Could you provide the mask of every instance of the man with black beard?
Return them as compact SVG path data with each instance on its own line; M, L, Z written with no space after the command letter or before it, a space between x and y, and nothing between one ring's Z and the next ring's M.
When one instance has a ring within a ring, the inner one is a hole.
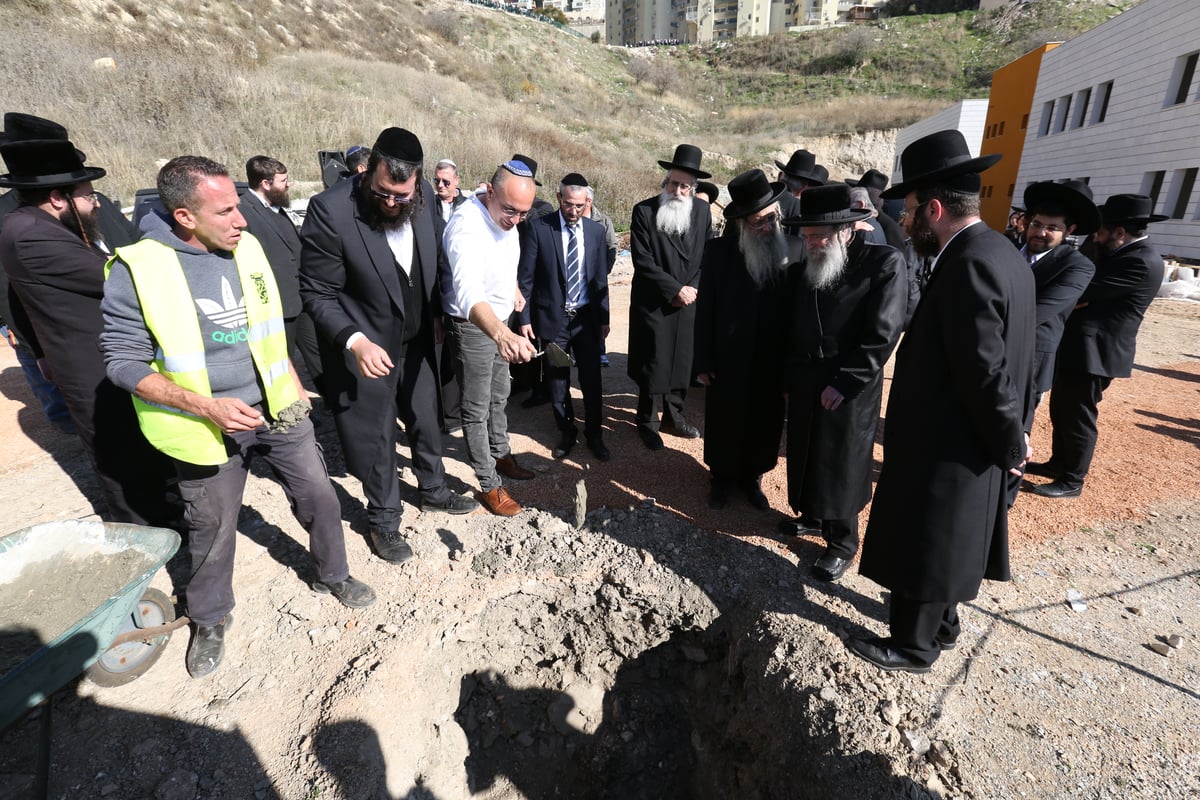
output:
M130 395L108 380L98 342L104 323L100 305L103 295L105 254L97 247L97 196L92 182L106 175L103 169L85 166L83 155L65 138L6 141L0 151L10 173L0 177L0 186L17 189L19 206L6 216L0 239L0 259L45 369L61 391L82 445L98 476L108 508L100 514L111 521L167 526L178 524L179 508L167 494L175 473L170 461L147 443L138 426Z
M398 416L406 427L422 508L463 515L477 508L475 500L452 493L446 483L439 426L438 385L434 344L440 337L441 296L436 277L441 250L432 215L422 211L433 199L432 187L421 176L423 153L418 137L403 128L387 128L377 137L366 171L336 184L310 201L302 232L300 294L321 336L325 390L344 450L348 470L363 483L370 536L380 558L399 564L414 554L399 532L402 511L394 423Z
M870 499L873 449L881 405L884 366L898 342L904 322L908 292L906 263L901 252L887 245L868 242L853 226L870 215L870 210L852 208L851 189L842 183L808 189L800 216L788 221L800 229L806 252L805 266L791 271L784 379L788 398L788 498L793 511L819 521L826 548L812 567L817 579L835 582L845 571L859 549L858 515Z
M672 160L657 162L666 172L661 193L634 206L631 222L631 252L634 270L630 300L628 376L640 387L635 418L639 435L648 450L662 450L660 411L679 437L698 438L701 433L683 417L683 404L692 373L695 306L705 243L709 236L711 217L708 203L693 202L692 194L697 180L712 177L700 169L701 150L691 144L679 144Z
M744 492L753 507L765 511L770 507L761 487L761 476L776 465L783 426L784 400L780 368L788 296L783 292L790 264L800 264L804 250L799 239L784 236L779 224L779 200L785 190L783 182L770 183L762 171L756 168L732 179L727 187L732 199L724 214L732 233L707 241L702 264L695 332L695 370L699 381L708 387L705 396L704 460L711 470L710 508L725 508L734 487Z

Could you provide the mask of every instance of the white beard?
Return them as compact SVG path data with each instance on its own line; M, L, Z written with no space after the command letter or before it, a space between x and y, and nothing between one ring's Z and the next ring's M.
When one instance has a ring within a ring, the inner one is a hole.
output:
M762 288L783 276L788 264L786 240L780 227L775 227L772 233L765 235L754 233L743 227L738 239L738 248L743 258L746 270L757 287Z
M677 197L673 194L665 192L660 194L656 219L657 229L662 233L668 235L684 235L689 231L691 222L691 214L693 198L691 196Z
M809 248L807 252L807 267L804 274L804 280L809 287L818 290L826 290L834 287L844 274L848 261L848 249L840 234L836 234L827 247L821 249Z

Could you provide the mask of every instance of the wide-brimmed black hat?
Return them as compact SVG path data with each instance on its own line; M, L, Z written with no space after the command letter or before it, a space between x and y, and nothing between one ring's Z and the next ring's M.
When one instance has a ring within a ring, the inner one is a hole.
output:
M689 144L679 144L671 161L658 161L659 166L668 170L676 169L690 173L698 179L705 179L710 178L711 174L700 169L700 165L702 158L702 151L696 146Z
M900 199L916 189L936 183L946 183L952 188L967 192L978 193L981 183L978 174L989 168L1001 159L1000 154L972 157L964 136L959 130L946 130L934 133L918 139L907 146L901 154L901 169L904 180L881 193L883 199Z
M733 178L727 186L731 200L724 210L725 219L742 218L758 212L775 202L787 191L783 181L769 182L764 172L760 169L752 169Z
M0 175L0 187L21 189L56 188L99 179L106 175L106 171L98 167L88 167L70 141L65 139L34 139L30 140L9 141L0 145L0 154L8 170L8 174Z
M1023 194L1024 206L1032 214L1038 213L1039 208L1047 206L1061 208L1075 224L1075 235L1087 235L1098 229L1101 223L1100 211L1093 201L1093 195L1089 186L1081 181L1069 179L1060 182L1046 181L1032 183L1027 186Z
M782 220L784 225L790 227L813 227L857 222L871 217L871 211L863 209L852 209L850 187L843 183L835 183L824 186L814 187L805 191L801 200L801 215Z
M710 197L712 202L716 202L719 197L720 191L718 186L714 183L706 181L698 181L694 190L693 194L703 193Z
M1104 226L1110 228L1121 226L1127 223L1139 227L1169 219L1169 215L1153 214L1153 199L1148 196L1136 194L1117 194L1109 197L1099 208Z
M828 172L826 168L816 164L816 156L811 152L802 149L794 151L786 164L775 161L776 166L786 175L793 178L802 180L813 185L823 185L828 179Z
M15 141L35 139L69 139L68 130L60 124L51 120L33 115L19 112L6 112L3 117L4 127L0 134L0 144ZM86 153L76 148L80 161L87 161Z
M867 170L859 179L848 179L844 182L851 187L860 186L869 189L882 190L888 186L889 178L883 173L873 168Z

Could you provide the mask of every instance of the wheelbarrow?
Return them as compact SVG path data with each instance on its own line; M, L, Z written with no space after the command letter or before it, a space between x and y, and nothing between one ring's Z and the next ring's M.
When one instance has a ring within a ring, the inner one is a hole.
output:
M123 685L145 673L158 660L174 630L188 623L186 616L176 620L172 603L164 593L147 587L156 572L180 548L180 536L172 530L117 523L68 521L35 525L0 537L0 730L44 702L35 796L46 796L49 761L50 720L53 694L86 671L89 680L104 686Z

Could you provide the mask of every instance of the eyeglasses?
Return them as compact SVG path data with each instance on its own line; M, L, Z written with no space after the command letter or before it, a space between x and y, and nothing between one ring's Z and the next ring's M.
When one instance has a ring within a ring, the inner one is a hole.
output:
M572 203L560 200L560 207L565 210L582 210L586 208L586 202L580 203Z
M393 194L370 188L371 194L388 204L394 204L407 205L413 203L413 194L403 195Z
M684 182L673 180L667 180L664 184L664 188L669 191L672 192L678 191L684 194L689 194L693 189L693 184L690 182Z
M752 227L760 229L765 229L773 227L778 223L781 217L779 213L771 213L761 217L750 219L747 223Z
M838 230L819 231L811 229L801 229L800 237L806 241L825 241L833 239L837 235Z
M1065 227L1054 225L1046 225L1038 221L1032 221L1027 224L1027 231L1035 231L1040 230L1050 234L1065 233Z
M523 221L528 218L530 211L521 211L506 205L502 205L500 209L500 213L503 218L514 219L519 222Z
M447 186L452 185L453 179L434 178L434 184L438 186Z
M98 193L94 191L90 193L74 195L69 195L74 199L84 199L95 205L99 203Z
M931 199L918 204L911 209L904 208L898 213L897 221L901 221L917 212L921 208L931 202L932 202L932 197Z

